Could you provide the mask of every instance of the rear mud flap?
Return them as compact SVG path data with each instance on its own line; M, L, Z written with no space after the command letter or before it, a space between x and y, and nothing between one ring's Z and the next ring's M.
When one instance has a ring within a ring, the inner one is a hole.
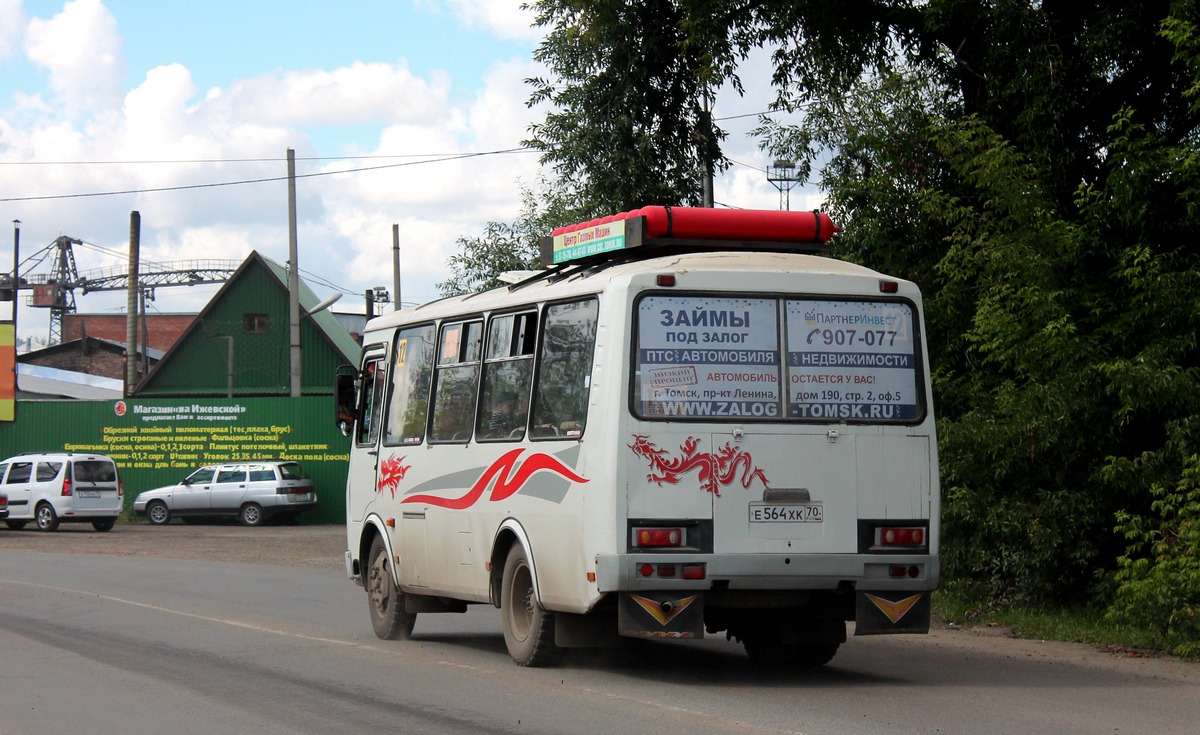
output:
M621 635L642 638L699 639L704 636L703 606L703 593L690 594L675 592L647 592L643 593L620 593L618 607L618 627Z
M877 593L858 591L856 595L855 635L868 635L898 633L928 633L931 619L930 592L881 592Z

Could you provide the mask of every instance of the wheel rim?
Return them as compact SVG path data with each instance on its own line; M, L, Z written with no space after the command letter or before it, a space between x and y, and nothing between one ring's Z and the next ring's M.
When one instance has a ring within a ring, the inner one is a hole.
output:
M246 524L250 525L254 525L258 523L260 519L260 511L254 506L248 506L243 511L243 519Z
M367 590L372 609L380 617L386 614L391 594L391 585L390 574L388 569L386 553L380 553L373 559L368 571Z
M46 506L41 506L37 512L37 525L41 528L46 528L52 523L53 517L53 513L51 509Z
M509 612L510 631L515 639L523 641L529 637L533 619L535 602L533 598L532 579L528 565L521 562L514 570L509 587L509 598L512 602Z
M150 520L155 523L164 523L166 516L166 508L161 504L156 503L150 507Z

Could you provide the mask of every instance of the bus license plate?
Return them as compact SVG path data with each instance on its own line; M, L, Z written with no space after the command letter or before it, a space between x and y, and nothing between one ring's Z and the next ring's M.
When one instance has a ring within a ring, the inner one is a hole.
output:
M749 505L749 522L754 523L823 523L823 505L819 503L795 504L769 504L757 503Z

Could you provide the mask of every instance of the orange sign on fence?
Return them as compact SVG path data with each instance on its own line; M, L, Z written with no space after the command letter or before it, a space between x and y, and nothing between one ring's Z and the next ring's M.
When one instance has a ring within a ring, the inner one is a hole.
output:
M14 325L10 322L0 324L0 421L13 421L15 416L16 360L16 346Z

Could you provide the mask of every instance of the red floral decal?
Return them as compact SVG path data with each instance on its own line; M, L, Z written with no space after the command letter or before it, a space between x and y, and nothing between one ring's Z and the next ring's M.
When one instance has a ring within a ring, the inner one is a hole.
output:
M678 484L686 473L698 469L701 488L719 497L721 488L739 480L744 488L748 489L756 477L765 487L769 485L764 472L755 466L750 453L728 443L715 453L696 453L700 440L690 436L680 447L681 456L674 457L650 441L648 436L633 434L633 444L627 445L636 455L648 461L652 472L647 475L647 480L660 486L664 483Z
M461 510L472 506L482 497L488 486L493 485L490 497L491 502L503 500L518 492L533 474L542 470L550 471L577 483L587 483L586 479L578 475L569 467L551 455L540 453L532 454L522 462L517 462L525 449L517 448L506 453L489 466L466 494L458 498L447 498L430 495L414 495L403 498L402 503L422 503L455 510Z
M389 490L394 499L395 492L404 476L411 465L403 465L404 455L398 458L393 456L382 461L379 468L379 478L377 486L377 492L381 492L385 489Z

